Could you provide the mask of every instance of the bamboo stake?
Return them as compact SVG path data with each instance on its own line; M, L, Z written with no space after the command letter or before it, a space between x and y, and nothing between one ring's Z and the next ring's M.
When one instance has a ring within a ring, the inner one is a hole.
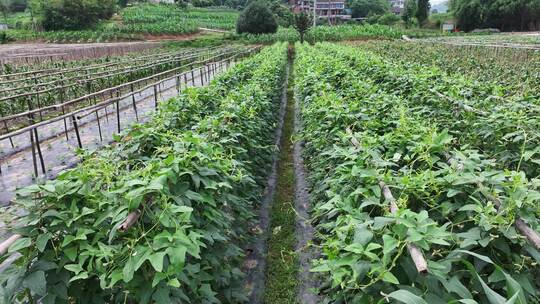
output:
M414 244L408 243L407 245L407 249L419 274L423 274L427 273L428 269L426 261L421 250ZM392 214L396 214L399 209L397 205L396 201L391 192L389 188L383 181L379 181L379 186L382 192L384 199L388 202L390 206L390 210ZM351 139L352 144L356 147L360 147L360 144L356 138L353 135ZM347 128L346 130L348 134L352 135L352 132L350 128Z
M140 216L141 212L140 213L139 209L128 214L126 218L119 227L118 230L124 232L128 230L136 223Z
M5 254L8 250L11 245L17 240L22 237L20 234L14 234L0 244L0 256Z
M520 218L518 217L514 220L514 225L520 234L526 237L531 244L538 250L540 250L540 234L533 229ZM486 187L480 182L476 184L483 196L495 205L497 212L499 212L502 206L501 201L496 197L490 194L486 191ZM456 163L457 169L459 171L463 171L464 167L462 163L457 161L448 153L444 153L444 155L447 159L448 164Z
M408 251L413 261L418 272L422 274L427 273L428 268L427 263L425 259L421 250L414 244L408 243L407 246ZM381 180L379 183L384 199L390 203L390 209L392 214L396 214L398 211L398 207L396 201L391 192L388 186Z

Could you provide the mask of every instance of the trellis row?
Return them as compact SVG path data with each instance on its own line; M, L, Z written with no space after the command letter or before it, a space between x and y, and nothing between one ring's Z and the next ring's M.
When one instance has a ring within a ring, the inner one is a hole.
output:
M502 45L492 44L470 43L451 42L441 41L432 41L412 40L420 43L425 43L435 45L442 45L449 46L460 49L461 52L464 49L468 51L475 50L479 48L491 48L495 49L495 55L497 59L501 60L500 53L507 50L515 51L519 51L521 56L520 57L521 61L528 61L532 53L536 53L540 52L540 47L520 45Z
M34 119L34 114L39 114L42 122L42 113L53 110L62 110L64 115L66 108L76 103L80 103L86 101L90 101L94 98L102 97L109 93L110 97L115 93L117 93L123 89L127 89L133 91L133 86L135 85L139 86L148 81L157 78L173 73L191 66L193 62L172 69L123 84L79 97L72 100L49 106L34 109L28 100L33 93L23 94L27 98L28 106L28 111L23 112L7 116L0 117L0 122L2 122L7 133L11 132L7 123L18 119L25 118ZM220 53L209 58L210 59L225 56L232 53ZM184 57L183 60L194 59L201 57L202 56L193 56L189 57ZM201 63L200 60L194 63ZM0 108L0 115L3 114Z
M110 59L115 60L110 62L105 61L96 63L85 67L77 66L66 67L64 62L60 63L64 66L60 67L55 67L33 70L29 70L22 72L13 73L5 74L0 74L0 79L8 79L19 80L28 76L29 75L43 74L43 76L47 76L47 73L60 73L84 70L93 69L103 67L108 65L147 59L150 58L166 56L173 55L181 52L159 52L155 53L140 53L140 55L130 57L128 56L121 56L105 57L99 59L101 60L106 59ZM185 53L189 52L194 50L184 50ZM3 80L0 84L4 84L6 80ZM82 64L85 62L80 62L77 64Z
M128 60L123 60L105 63L84 67L77 67L62 69L43 70L34 72L27 72L23 73L28 77L16 79L0 81L0 86L20 82L28 82L33 81L33 82L46 77L51 77L59 75L63 76L67 73L75 72L79 74L65 79L66 80L78 77L83 71L87 72L86 75L91 74L95 74L94 76L103 72L98 72L90 73L89 71L113 67L117 65L121 67L112 71L117 71L123 68L130 68L125 65L132 65L138 62L155 60L157 57L162 61L166 61L167 59L171 59L203 52L194 52L193 50L185 51L163 53L131 58ZM55 81L35 83L30 86L9 88L11 90L29 88L46 85L51 85L57 82L61 81L61 79ZM220 47L206 48L204 51L209 52L217 49ZM8 91L7 89L2 89L0 93ZM7 75L3 75L7 78L11 78ZM31 78L27 76L31 74Z
M13 121L25 117L29 118L30 123L33 123L34 118L33 114L39 114L40 121L43 121L43 117L42 113L53 110L57 110L61 109L63 115L66 112L65 107L77 102L79 102L93 98L100 94L110 93L112 98L113 91L120 91L129 84L133 87L133 84L141 85L141 80L145 81L153 78L162 76L172 72L175 72L188 66L188 64L157 74L118 86L103 90L99 92L83 96L67 102L55 105L43 107L42 106L39 99L41 92L34 92L20 95L19 98L25 98L21 101L26 103L28 111L6 116L0 107L0 122L2 122L4 130L8 133L11 131L7 121ZM194 55L190 57L183 57L180 61L209 56L209 52L204 54ZM54 89L59 90L60 100L65 100L65 86L54 88ZM87 91L91 92L90 80L85 80L79 84L87 83L88 85ZM32 104L32 96L36 96L37 109L36 110ZM220 56L227 53L224 51L217 55ZM10 139L11 146L14 147L13 141ZM67 131L67 124L65 121L64 126ZM0 99L0 101L6 101L6 99ZM74 86L72 84L68 86ZM127 89L133 89L132 87Z
M66 61L77 60L87 58L93 58L124 54L139 51L153 49L162 45L159 43L148 42L140 43L136 43L108 44L103 46L95 47L96 46L88 47L80 47L71 51L70 53L65 53L65 49L61 52L59 52L55 49L45 49L39 50L39 55L34 54L31 56L13 57L15 56L8 57L8 55L3 55L0 61L0 65L9 64L13 65L24 64L38 64L49 61L52 62L61 60Z
M37 82L37 78L25 79L24 82L33 81L36 83L30 84L25 83L23 86L16 86L0 90L0 94L3 94L15 91L26 91L43 87L48 87L59 84L61 87L64 82L76 81L70 85L65 86L68 87L79 84L84 81L78 80L82 77L93 77L86 80L89 81L94 81L127 73L134 72L132 66L115 66L115 68L110 70L98 71L90 73L82 74L66 77L64 77L64 73L59 73L61 78L47 82ZM141 70L175 62L181 60L187 56L189 57L192 54L188 55L183 54L176 56L170 57L156 61L145 62L141 65L137 65L137 69ZM22 94L19 93L18 95L2 97L2 101L11 98L16 98ZM59 86L49 89L51 91L58 88ZM42 88L42 92L48 90Z
M136 68L128 67L123 67L115 70L96 73L96 75L107 73L107 74L77 81L66 85L65 81L73 80L79 78L76 76L58 80L48 83L37 84L29 87L17 88L0 91L0 93L21 89L25 89L44 86L51 86L58 83L62 83L60 85L51 88L25 93L0 98L0 102L10 101L12 99L22 98L30 96L38 96L39 94L43 94L53 92L56 90L63 90L65 95L65 90L74 87L102 80L121 75L133 73L154 68L158 66L176 62L182 63L183 60L187 60L207 55L210 55L210 52L204 51L202 52L178 55L177 57L170 58L147 64ZM91 74L87 74L83 76L95 76Z
M227 67L235 60L242 57L248 56L259 50L261 47L255 47L244 51L240 51L234 54L223 54L201 61L190 63L191 70L186 72L176 73L172 76L164 78L157 82L145 86L137 90L133 90L126 95L114 97L84 108L76 110L60 116L28 126L16 131L0 136L0 141L10 139L14 136L29 132L32 152L32 159L34 172L34 176L39 176L37 158L39 158L40 168L43 174L46 174L46 168L41 150L38 128L64 119L66 139L68 139L67 119L70 120L76 135L78 147L83 148L80 136L78 120L95 113L98 123L100 118L97 114L98 110L105 109L112 104L116 104L117 126L117 132L121 131L120 119L118 119L120 112L119 101L132 97L133 110L137 113L137 108L134 96L150 88L153 88L153 95L156 109L158 105L158 87L168 81L175 80L175 88L180 93L182 77L186 86L190 80L194 86L194 72L198 65L200 71L201 83L208 82L211 76L215 74L217 64L222 67L224 63ZM173 70L154 75L134 82L124 84L120 86L85 96L85 99L92 95L96 96L108 91L112 93L114 89L119 94L119 88L126 87L133 88L134 83L145 83L159 75L164 75L176 72L179 68ZM51 106L57 108L63 108L80 100L80 98L61 105ZM29 120L33 121L33 113L22 113L28 116ZM99 129L100 137L102 139L101 129ZM192 77L188 80L188 74ZM0 166L0 175L1 173L1 164Z
M38 70L24 73L19 76L11 76L16 74L4 75L0 75L1 76L6 79L0 81L0 86L6 86L21 83L30 83L35 86L38 85L51 84L51 81L47 82L42 82L34 83L44 78L59 76L65 76L66 74L73 73L81 74L81 72L86 72L86 74L95 74L99 72L93 72L94 71L114 67L125 67L126 65L155 60L156 58L167 59L189 54L193 51L184 51L182 52L174 52L157 54L150 56L134 57L127 60L121 60L96 64L88 66L79 66L67 68L61 68L42 70ZM4 88L1 92L7 91ZM84 65L84 61L79 64ZM8 89L14 89L13 87Z

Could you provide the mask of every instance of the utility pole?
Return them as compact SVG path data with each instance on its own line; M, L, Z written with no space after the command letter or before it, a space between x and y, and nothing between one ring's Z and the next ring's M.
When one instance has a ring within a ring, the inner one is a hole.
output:
M314 5L313 10L313 27L315 27L316 26L317 18L316 8L317 4L317 0L313 0Z

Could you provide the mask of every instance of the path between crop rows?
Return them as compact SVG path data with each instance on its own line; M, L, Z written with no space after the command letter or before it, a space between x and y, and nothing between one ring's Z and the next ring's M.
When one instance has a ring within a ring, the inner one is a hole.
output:
M79 160L75 152L78 146L76 135L71 122L67 120L69 138L67 141L64 131L64 121L61 120L39 129L40 139L49 138L40 142L46 169L46 178L51 179L56 177L61 171L73 167ZM19 153L1 157L2 151L10 151L9 140L0 143L0 164L2 171L0 178L0 205L8 204L13 198L17 188L28 186L35 182L33 175L32 151L30 147L23 148ZM83 148L89 150L94 150L112 142L114 134L117 134L117 122L115 105L111 105L105 109L99 110L99 125L95 115L91 115L82 119L79 129ZM149 88L136 96L137 109L139 122L147 121L156 108L153 96L153 88ZM120 119L121 131L137 121L131 97L127 97L120 102ZM159 102L176 96L175 79L163 84L158 90ZM207 83L206 78L202 82L199 69L195 70L194 77L194 86L188 77L188 86L199 87ZM28 143L31 136L27 133L13 137L16 148ZM100 139L99 127L101 127L103 139ZM38 160L38 170L42 175L39 159ZM224 65L222 70L217 70L216 75L226 67Z
M309 218L309 192L306 179L306 174L302 158L302 142L293 140L301 129L301 119L299 106L294 97L294 73L293 69L294 55L294 49L290 48L289 53L289 63L287 71L287 78L282 95L279 123L275 134L276 144L280 151L274 156L272 169L268 180L268 184L262 200L258 226L255 230L261 231L249 252L245 265L248 270L247 286L250 304L296 304L315 304L320 302L314 291L318 283L309 270L311 261L315 256L311 244L313 237L313 230Z

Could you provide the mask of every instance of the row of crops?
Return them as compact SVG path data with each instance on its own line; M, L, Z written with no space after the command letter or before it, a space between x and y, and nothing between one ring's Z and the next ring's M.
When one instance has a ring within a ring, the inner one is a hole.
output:
M85 302L98 303L237 303L245 300L242 281L243 277L241 266L244 256L242 245L249 241L251 225L263 191L272 153L273 131L280 103L280 94L287 63L285 44L277 44L238 64L203 88L185 90L179 96L161 104L159 111L148 124L135 126L121 135L117 145L86 156L83 162L74 169L61 174L57 180L22 190L14 208L28 210L28 215L18 220L18 226L12 228L23 236L10 246L9 253L18 252L23 256L0 274L0 294L4 302L61 303Z
M411 61L405 62L353 47L325 43L314 46L298 46L295 66L297 98L300 102L304 127L301 136L305 142L305 159L312 187L313 220L316 231L316 243L321 253L312 270L320 274L323 303L379 303L392 302L415 303L537 303L540 299L540 241L537 237L540 230L538 138L537 105L531 100L514 95L499 97L500 84L476 82L439 68Z
M411 37L421 37L440 36L442 33L426 30L400 29L390 26L375 24L344 24L335 26L319 26L310 28L305 36L305 40L311 43L327 41L361 40L372 39L399 39L404 35ZM300 40L298 32L292 28L279 28L278 32L274 34L267 34L253 35L249 34L242 37L242 40L248 43L259 43L270 44L279 41L295 42Z
M490 35L467 35L457 39L440 38L434 39L440 42L450 43L455 44L471 44L499 46L504 46L506 45L516 47L521 47L526 46L536 48L540 47L540 36L534 32L528 33L522 32L524 33L506 33Z
M522 49L506 48L497 48L478 46L457 46L438 43L405 43L394 41L371 41L361 43L362 48L382 55L394 61L411 62L424 65L428 67L434 65L451 74L461 74L480 83L495 83L501 86L497 95L504 96L520 94L524 98L534 98L538 96L538 87L540 87L540 52Z
M170 50L161 48L157 44L141 51L137 50L115 54L113 50L110 55L88 57L88 58L83 57L89 52L93 50L82 49L78 50L82 58L75 60L45 60L41 62L37 62L30 64L14 63L16 64L6 63L0 66L0 80L13 80L27 77L31 74L36 74L40 75L45 73L62 71L68 69L88 69L97 66L109 64L120 64L124 62L146 58L165 56L171 55L179 51L175 49ZM54 52L51 56L54 58ZM188 51L188 49L183 50Z
M177 5L155 4L144 3L132 6L122 10L120 14L123 20L119 21L105 22L98 25L93 29L74 31L64 31L42 32L24 29L11 29L6 32L8 40L26 41L43 40L47 42L61 43L74 42L80 43L87 42L95 42L141 40L146 35L178 35L196 33L199 27L228 30L234 29L239 12L231 9L205 8L195 8L181 9Z
M114 27L114 30L127 33L169 34L181 34L197 32L199 27L229 30L234 29L238 15L238 11L225 9L203 9L199 8L181 9L174 5L158 5L147 4L126 8L122 13L123 23Z

